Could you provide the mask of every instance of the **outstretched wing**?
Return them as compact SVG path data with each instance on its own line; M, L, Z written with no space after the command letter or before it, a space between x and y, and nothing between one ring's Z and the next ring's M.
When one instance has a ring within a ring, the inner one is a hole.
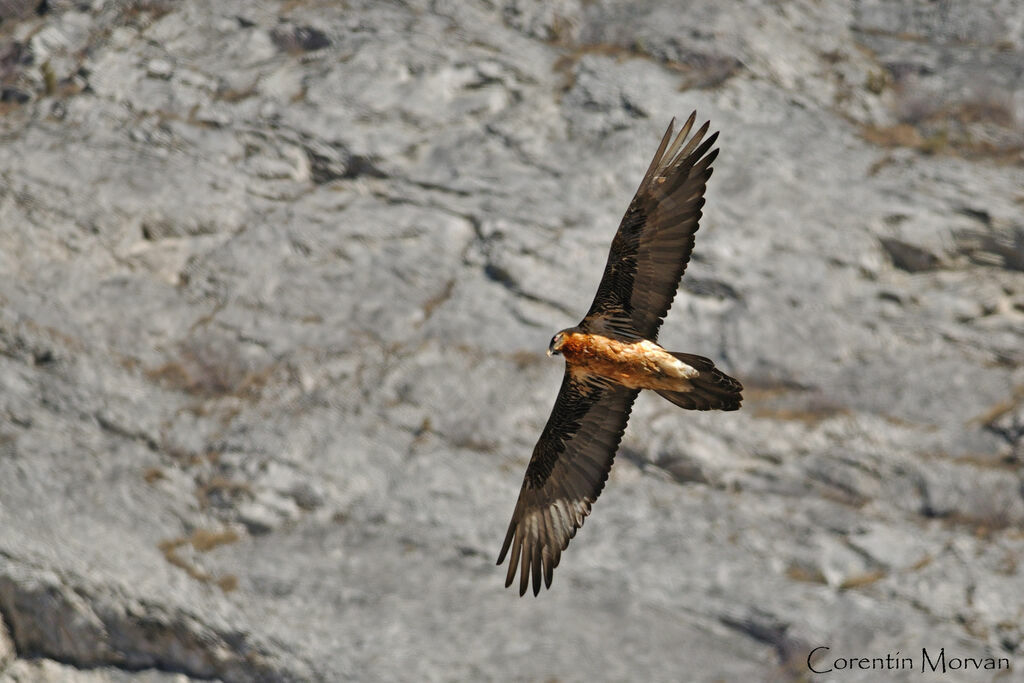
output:
M539 593L542 575L546 586L550 587L553 571L559 562L560 555L583 522L604 485L638 391L626 388L603 379L567 368L554 408L535 448L524 478L524 482L497 563L501 563L512 549L505 587L512 585L518 567L520 571L520 595L525 594L532 575L534 596Z
M717 132L701 142L708 129L708 122L687 139L696 117L694 111L673 141L672 136L675 119L671 122L613 240L608 261L594 301L581 326L587 329L599 320L624 334L637 333L644 338L655 340L662 321L670 307L694 246L694 237L702 211L706 183L712 172L711 165L719 150L711 148L717 138Z

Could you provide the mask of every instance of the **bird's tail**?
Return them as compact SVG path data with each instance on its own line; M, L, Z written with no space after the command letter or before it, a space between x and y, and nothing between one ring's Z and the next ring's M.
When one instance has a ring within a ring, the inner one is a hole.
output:
M669 391L659 390L657 393L674 404L685 409L696 410L714 410L732 411L739 409L742 399L742 386L740 382L717 369L712 361L706 358L691 354L670 352L674 357L699 371L699 375L689 380L691 388L687 391Z

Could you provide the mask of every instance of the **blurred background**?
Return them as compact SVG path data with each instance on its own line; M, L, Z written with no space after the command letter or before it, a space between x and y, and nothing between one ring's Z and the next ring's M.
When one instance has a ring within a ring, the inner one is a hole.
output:
M1015 672L948 673L947 680L1012 680L1024 674L1024 4L1010 0L951 2L875 0L757 2L582 0L534 1L2 0L0 31L0 681L522 680L805 681L810 650L829 646L827 658L936 655L1008 660ZM660 337L666 347L710 356L748 387L739 413L686 413L655 396L640 396L605 492L562 560L551 590L521 600L494 565L531 451L557 394L563 363L544 355L551 334L580 320L594 294L614 231L671 117L696 111L722 133L695 254ZM916 680L921 671L837 671L834 681Z

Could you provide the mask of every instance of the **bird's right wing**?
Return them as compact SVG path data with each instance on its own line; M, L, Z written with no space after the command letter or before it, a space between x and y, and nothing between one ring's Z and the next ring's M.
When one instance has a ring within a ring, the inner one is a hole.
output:
M548 588L561 554L584 521L604 485L638 391L626 388L603 379L567 368L554 408L534 450L498 561L502 563L511 548L511 556L505 586L511 586L518 568L520 572L520 596L526 593L532 575L534 595L539 594L541 579Z

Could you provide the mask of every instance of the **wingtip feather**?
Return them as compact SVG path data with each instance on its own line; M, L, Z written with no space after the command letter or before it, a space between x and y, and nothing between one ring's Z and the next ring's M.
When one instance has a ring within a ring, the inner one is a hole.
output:
M638 192L649 182L653 179L655 172L659 167L665 151L671 139L673 128L674 128L675 118L673 117L659 145L659 147L647 169L641 182Z
M528 587L529 575L528 568L530 560L531 548L525 548L521 555L520 578L520 598L525 594Z
M513 519L509 526L507 533L498 557L496 564L501 565L504 560L513 540L515 525L515 520Z

